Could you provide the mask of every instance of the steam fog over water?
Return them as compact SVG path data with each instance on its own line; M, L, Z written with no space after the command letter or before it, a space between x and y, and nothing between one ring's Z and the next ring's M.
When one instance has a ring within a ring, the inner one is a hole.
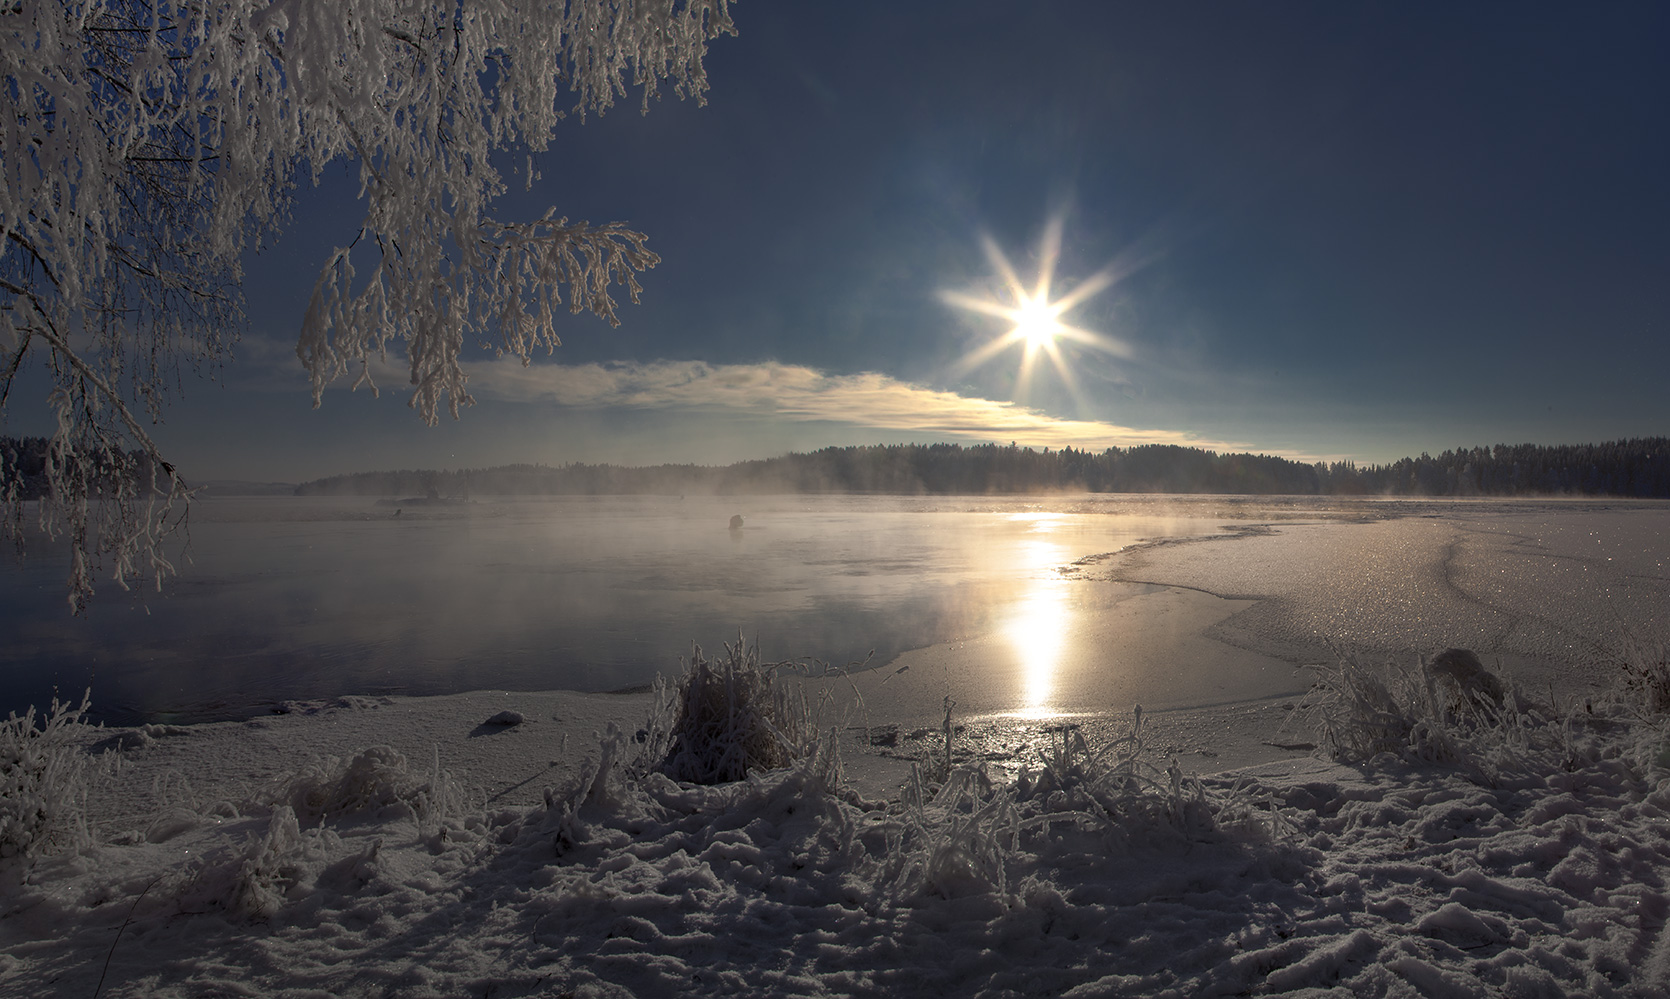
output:
M483 688L611 690L648 683L658 671L672 671L694 641L712 649L744 632L771 658L811 656L840 666L875 651L874 665L908 649L988 631L1035 579L1058 579L1069 562L1147 539L1218 532L1226 504L1090 499L1059 501L842 497L580 497L394 508L365 499L234 498L199 502L192 511L189 551L160 594L144 586L129 594L106 582L85 620L71 620L64 606L62 555L52 546L36 545L22 567L1 574L6 710L93 688L95 711L112 720L238 717L280 701L355 693L436 693ZM736 513L745 517L740 532L726 526Z
M285 700L382 693L429 694L482 689L607 691L637 686L674 669L693 641L711 650L743 633L770 659L813 657L837 666L866 659L881 667L909 650L942 647L887 690L936 704L946 688L968 707L1035 718L1076 707L1122 710L1131 702L1184 706L1283 693L1293 686L1292 649L1249 640L1205 655L1154 629L1166 615L1208 623L1249 608L1251 600L1210 601L1260 593L1286 571L1265 561L1255 538L1194 547L1169 573L1114 576L1110 568L1142 564L1137 554L1098 559L1142 542L1244 531L1251 525L1419 516L1430 504L1324 498L1099 496L1047 498L747 497L580 497L395 507L364 499L227 498L199 502L192 511L189 552L160 593L104 586L84 621L65 610L62 552L42 543L0 576L0 667L6 678L1 713L92 689L96 715L117 722L247 717ZM1283 619L1304 642L1389 608L1392 582L1340 603L1319 592L1310 605L1337 611L1333 622ZM1376 564L1405 546L1413 525L1392 536L1352 527L1368 547L1345 575L1368 580ZM1655 538L1663 506L1628 525L1642 540L1616 548L1649 561L1634 577L1664 576ZM1494 579L1517 578L1526 546L1508 540L1476 570ZM1125 655L1151 663L1146 679L1108 676L1107 663ZM1537 504L1454 504L1442 508L1494 518L1503 509L1538 511ZM1304 604L1288 599L1241 616L1248 621ZM1423 555L1392 576L1403 581L1425 572ZM1414 621L1420 608L1391 608L1394 618ZM1227 589L1211 580L1233 569Z

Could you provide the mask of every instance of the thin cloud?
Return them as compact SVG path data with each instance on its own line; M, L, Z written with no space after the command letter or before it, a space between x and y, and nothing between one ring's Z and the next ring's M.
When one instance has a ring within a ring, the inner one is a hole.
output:
M588 408L689 409L720 411L807 422L829 422L938 437L1019 442L1031 446L1100 448L1152 444L1171 444L1222 450L1244 450L1246 446L1202 440L1178 431L1136 429L1099 421L1062 419L1012 402L973 398L905 382L873 371L837 376L803 366L768 362L748 365L716 365L694 360L571 365L539 364L525 366L512 357L471 365L469 387L474 397Z

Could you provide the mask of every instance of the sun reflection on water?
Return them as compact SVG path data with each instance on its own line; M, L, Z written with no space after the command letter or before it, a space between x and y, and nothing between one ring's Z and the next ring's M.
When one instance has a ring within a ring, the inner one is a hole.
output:
M1024 542L1018 554L1018 573L1027 582L1006 617L1003 631L1014 651L1019 669L1019 706L1010 716L1030 720L1045 720L1064 713L1053 703L1056 681L1071 619L1068 607L1069 583L1056 574L1055 568L1066 560L1066 548L1045 538L1035 538ZM1046 531L1058 525L1041 519L1034 529Z
M1061 580L1039 580L1014 607L1005 627L1005 634L1015 651L1021 671L1020 686L1021 703L1014 716L1031 720L1049 719L1060 712L1052 706L1056 675L1065 643L1065 631L1070 619L1066 605L1067 583Z

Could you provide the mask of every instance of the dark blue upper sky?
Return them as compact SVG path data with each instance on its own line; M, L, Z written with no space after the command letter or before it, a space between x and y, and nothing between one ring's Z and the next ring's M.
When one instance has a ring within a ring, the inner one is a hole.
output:
M742 3L733 9L740 34L711 45L707 106L665 98L643 117L630 101L605 117L563 123L530 193L517 188L494 206L504 220L543 214L631 223L663 258L617 330L587 315L564 320L565 346L527 371L482 355L470 373L479 405L429 430L404 406L397 376L378 401L333 390L315 412L290 350L318 265L355 232L354 184L338 178L303 194L295 222L278 246L248 262L251 329L221 384L190 383L160 436L200 477L297 478L369 468L478 466L516 461L727 461L834 443L951 440L1090 446L1156 441L1365 461L1492 442L1562 443L1670 433L1670 128L1670 6L1656 3L1460 4L985 2ZM1011 324L946 303L946 291L984 297L1003 290L980 240L985 236L1030 279L1049 220L1061 220L1058 293L1113 266L1121 279L1061 318L1126 345L1120 355L1060 341L1076 392L1047 361L1021 382L1019 346L971 368L956 362Z

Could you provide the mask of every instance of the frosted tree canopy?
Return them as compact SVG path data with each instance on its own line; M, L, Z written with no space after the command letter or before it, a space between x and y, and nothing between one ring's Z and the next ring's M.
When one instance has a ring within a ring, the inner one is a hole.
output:
M210 370L226 360L243 320L240 260L280 231L300 177L315 180L337 160L357 164L365 215L356 240L324 260L296 345L317 405L328 382L348 373L375 391L368 362L403 342L413 389L410 403L428 423L471 402L459 358L467 340L523 358L559 344L552 317L563 308L617 322L615 288L638 300L637 273L658 263L643 234L622 226L570 222L553 208L539 219L500 222L487 211L506 183L491 159L496 151L543 151L558 120L634 99L646 110L664 82L676 95L701 100L708 86L702 62L709 39L733 31L728 0L466 0L445 5L405 0L15 0L0 11L0 75L8 111L0 132L0 414L26 361L50 371L56 428L46 452L40 526L71 540L70 600L75 607L91 593L93 571L108 557L117 581L169 571L159 541L176 523L189 492L146 433L186 368ZM0 457L7 531L21 539L27 490L18 454Z

